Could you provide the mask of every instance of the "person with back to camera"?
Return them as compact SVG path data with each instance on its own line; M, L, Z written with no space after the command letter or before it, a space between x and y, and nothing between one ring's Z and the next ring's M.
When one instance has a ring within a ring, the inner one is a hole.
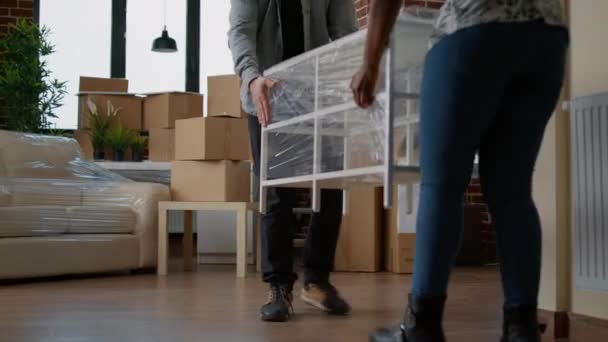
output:
M440 11L425 62L421 90L420 146L421 150L421 190L417 224L413 282L404 321L397 328L377 330L370 335L371 342L407 341L412 342L445 342L442 321L450 272L458 250L463 228L463 196L471 176L475 154L479 153L479 169L482 187L496 230L504 297L502 342L540 342L540 334L537 318L537 309L541 262L541 229L539 215L532 197L532 177L545 129L558 100L563 83L569 38L559 0L447 0ZM363 65L353 78L351 86L354 98L358 105L365 108L372 104L379 72L380 61L403 0L371 0L369 27ZM408 37L394 37L406 42Z

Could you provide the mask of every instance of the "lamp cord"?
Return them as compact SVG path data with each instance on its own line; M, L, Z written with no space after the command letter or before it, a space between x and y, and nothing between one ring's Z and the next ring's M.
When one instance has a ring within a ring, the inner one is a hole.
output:
M167 24L167 0L164 0L164 27L166 30Z

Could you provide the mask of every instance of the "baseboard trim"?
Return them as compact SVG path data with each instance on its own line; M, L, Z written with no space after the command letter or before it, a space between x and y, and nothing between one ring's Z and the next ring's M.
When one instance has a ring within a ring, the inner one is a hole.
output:
M546 325L546 330L544 334L546 336L557 339L564 338L568 338L570 335L570 320L568 312L563 312L559 311L557 312L545 310L538 310L539 323Z
M197 255L197 260L198 264L224 265L236 265L236 253L202 253ZM254 265L255 259L253 253L248 253L247 260L248 265Z
M608 320L570 313L570 338L577 341L608 341Z

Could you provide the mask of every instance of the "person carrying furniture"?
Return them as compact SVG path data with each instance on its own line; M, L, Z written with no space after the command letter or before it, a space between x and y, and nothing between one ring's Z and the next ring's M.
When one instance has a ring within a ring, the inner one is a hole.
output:
M425 63L421 88L420 149L422 183L417 222L413 283L405 320L398 328L375 331L369 339L374 342L404 341L415 342L441 342L446 340L441 326L449 276L459 245L463 229L463 195L470 180L475 154L479 153L479 168L483 192L495 225L505 301L502 342L540 342L540 334L537 319L537 308L541 263L541 226L538 212L532 197L532 177L545 129L558 101L563 82L569 37L559 0L447 0L440 12ZM368 107L373 102L382 54L389 41L389 37L403 0L372 0L368 35L363 66L353 78L351 86L355 100L361 107ZM406 43L408 36L393 37Z
M231 0L229 41L236 72L242 81L241 96L243 108L249 115L249 129L255 173L259 177L260 159L261 127L272 123L272 109L268 98L270 89L274 87L275 82L262 76L263 71L278 63L325 44L358 30L353 0ZM295 228L293 213L294 193L288 189L277 188L267 191L267 212L261 219L261 248L263 280L270 284L269 300L261 309L261 318L265 321L287 321L292 313L292 289L297 277L293 269L293 240ZM320 212L314 214L304 250L304 287L300 296L305 302L332 314L347 314L351 308L330 282L330 273L333 269L342 211L342 192L338 190L323 190Z

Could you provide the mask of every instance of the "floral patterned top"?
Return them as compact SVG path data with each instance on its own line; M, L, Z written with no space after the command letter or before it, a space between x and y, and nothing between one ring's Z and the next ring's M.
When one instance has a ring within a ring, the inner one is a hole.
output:
M480 24L494 22L521 22L539 19L544 19L547 24L561 26L565 24L564 17L561 5L560 0L447 0L441 9L435 25L435 30L431 40L431 46L445 36L461 29Z

